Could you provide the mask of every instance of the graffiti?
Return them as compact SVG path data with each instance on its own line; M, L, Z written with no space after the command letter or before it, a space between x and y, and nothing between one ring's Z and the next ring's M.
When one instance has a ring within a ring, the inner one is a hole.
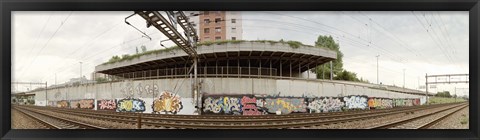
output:
M137 96L142 96L140 95L144 92L143 91L142 83L139 83L136 87L135 89L137 94L139 95Z
M380 98L376 98L371 97L368 101L368 105L370 109L375 109L392 108L393 106L393 101L392 99Z
M333 97L327 97L323 98L315 99L308 104L308 108L310 109L310 112L314 112L318 113L321 112L335 112L342 111L343 107L345 107L345 103L341 100L343 98Z
M153 87L149 85L146 85L145 88L145 92L149 95L153 95L154 93L154 92L158 91L158 86L155 84L154 83Z
M353 96L349 96L343 97L343 99L345 103L347 109L366 109L368 107L367 100L367 96L363 96L351 95Z
M270 98L266 98L265 101L266 102L265 106L267 109L269 113L276 113L277 111L281 111L281 114L289 114L293 112L306 112L306 107L303 98L274 98L276 99Z
M121 86L124 87L119 91L121 91L124 96L128 98L133 97L133 93L134 95L132 84L129 82L127 82L125 86L123 86L123 82Z
M172 94L172 93L165 91L163 93L162 91L160 98L154 100L152 107L154 113L161 112L169 112L175 114L181 110L183 108L180 96Z
M64 100L65 101L58 101L56 102L56 106L60 108L68 108L69 104L69 102Z
M57 107L57 101L48 101L48 106L53 107Z
M88 109L93 109L94 107L94 100L92 99L87 99L83 100L76 100L70 101L70 108L74 108L75 110L75 108Z
M395 105L395 107L406 106L411 106L415 105L413 103L413 99L394 99Z
M208 97L204 100L204 105L203 103L204 108L203 111L206 112L220 113L222 112L226 114L240 114L238 113L242 112L241 107L241 99L234 97L220 97L218 98Z
M416 106L421 104L420 99L413 99L413 105Z
M117 102L117 111L120 112L144 112L145 110L145 103L144 101L139 99L134 99L128 98L126 99L122 99Z
M61 93L60 92L56 92L54 95L55 99L60 99L61 97Z
M248 96L243 96L242 100L241 101L243 107L242 108L243 115L261 115L262 113L258 110L257 105L257 101L255 97L251 98L247 97Z
M97 103L97 110L116 110L117 106L116 104L116 100L98 100Z

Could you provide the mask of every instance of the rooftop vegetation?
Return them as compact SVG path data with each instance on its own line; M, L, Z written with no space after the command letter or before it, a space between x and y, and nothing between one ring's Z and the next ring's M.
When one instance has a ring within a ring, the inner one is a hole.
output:
M252 40L248 41L246 40L230 40L212 41L208 41L197 44L197 47L216 45L220 45L230 43L234 44L238 44L244 42L252 42L269 43L272 45L279 43L284 44L286 44L291 47L296 49L302 46L311 47L315 47L310 45L306 45L298 41L284 41L283 39L278 41L268 40ZM109 61L102 64L101 65L111 64L128 60L133 60L131 59L137 58L144 55L157 54L164 52L168 52L173 50L180 49L178 46L173 46L168 48L162 49L153 50L135 54L131 55L128 54L124 54L120 57L116 55L112 57Z

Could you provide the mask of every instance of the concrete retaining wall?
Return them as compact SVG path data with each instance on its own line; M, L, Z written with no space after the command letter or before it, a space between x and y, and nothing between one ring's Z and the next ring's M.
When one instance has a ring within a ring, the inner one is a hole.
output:
M260 95L278 97L303 97L307 98L328 97L340 97L352 95L365 95L369 97L386 98L419 98L422 105L426 101L424 96L415 95L370 88L363 86L350 85L341 83L315 81L307 80L287 80L248 78L201 78L202 83L201 88L201 92L209 96L214 95ZM39 91L33 92L35 95L35 104L39 106L45 106L47 102L44 100L53 101L90 99L95 99L95 107L98 100L110 100L115 99L119 100L127 98L140 99L145 102L145 113L152 112L153 100L160 97L160 93L164 91L168 91L179 96L183 107L177 114L193 114L195 109L193 103L193 96L191 93L191 80L187 78L180 79L168 79L146 80L117 82L113 83L87 84L78 86L52 89L47 90L47 96L45 96L45 91Z

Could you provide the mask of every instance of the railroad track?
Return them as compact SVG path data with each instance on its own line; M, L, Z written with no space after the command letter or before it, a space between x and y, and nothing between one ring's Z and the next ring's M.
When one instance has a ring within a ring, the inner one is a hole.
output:
M298 114L282 115L241 116L225 116L215 115L217 116L179 115L151 114L131 113L123 113L107 111L82 110L76 109L64 109L44 107L36 107L60 113L85 117L101 120L117 122L139 126L139 128L143 127L158 128L178 128L201 129L266 129L289 128L298 128L313 127L325 125L333 125L351 122L384 117L389 115L402 114L408 114L416 111L440 108L458 104L437 104L439 105L418 106L376 110L362 111L339 112L329 113Z
M31 118L43 124L46 129L108 129L106 128L92 125L81 122L76 121L51 115L43 112L37 111L34 110L36 109L28 109L17 107L12 108Z
M440 109L427 113L414 117L407 118L379 125L372 127L369 128L374 129L427 129L446 118L451 115L467 107L468 107L468 103L462 103L462 104L451 106L444 108Z

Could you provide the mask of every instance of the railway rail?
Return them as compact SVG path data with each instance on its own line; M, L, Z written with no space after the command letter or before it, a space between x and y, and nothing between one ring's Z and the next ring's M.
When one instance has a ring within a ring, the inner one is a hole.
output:
M19 107L12 108L31 118L43 124L46 129L107 129L107 128L96 126L89 124L72 120L51 115L47 113L32 110Z
M77 109L71 109L48 107L28 106L28 108L35 109L41 109L64 114L80 116L88 118L121 123L132 125L137 125L137 128L159 128L204 129L279 129L300 128L304 128L333 125L341 124L355 121L359 121L384 117L389 115L404 114L411 114L418 111L444 108L453 106L456 107L465 105L465 103L451 103L449 104L443 104L405 107L386 109L341 112L323 113L301 114L277 115L242 116L212 115L179 115L157 114L129 113L125 113L109 111L101 111ZM19 106L19 108L25 108L26 106Z
M442 109L430 112L416 117L408 118L392 122L376 126L371 128L376 129L427 129L451 115L469 106L467 105L469 104L460 104L462 105L455 106L451 106L447 108Z

